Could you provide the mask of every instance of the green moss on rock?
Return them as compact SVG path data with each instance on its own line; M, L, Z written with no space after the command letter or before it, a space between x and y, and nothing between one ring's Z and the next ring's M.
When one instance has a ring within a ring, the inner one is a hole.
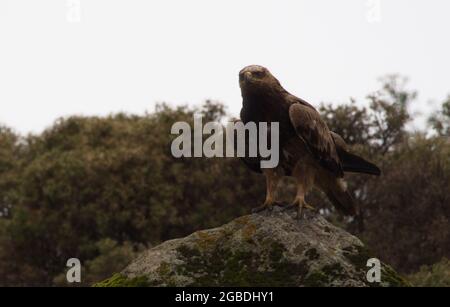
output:
M355 267L360 272L362 280L366 280L365 276L368 269L367 264L367 260L371 258L376 258L370 250L366 247L357 245L354 245L343 249L344 255ZM381 275L381 283L386 286L393 287L409 287L412 285L409 283L397 273L389 266L383 263L382 262ZM368 286L373 287L377 287L381 285L378 283L372 283L366 282Z
M304 281L304 286L307 287L323 287L327 286L329 281L329 277L322 272L320 271L315 271L308 275Z
M283 256L285 250L284 246L276 242L272 242L266 256L247 250L237 250L232 252L225 249L217 248L207 255L199 255L194 251L186 246L178 250L182 256L185 263L177 268L177 272L193 279L193 283L189 286L294 286L299 283L297 279L298 275L306 275L307 267L305 262L295 263L287 261ZM262 266L266 269L261 270Z
M382 282L384 282L388 283L390 287L411 287L412 285L397 273L393 270L390 266L383 264L382 272L381 277L382 275Z
M340 280L345 280L344 269L338 262L334 264L327 265L319 269L315 270L307 276L303 282L304 286L309 287L323 287L330 286L334 282Z
M354 265L357 270L363 270L365 271L367 267L366 268L367 260L371 258L372 258L371 253L368 248L358 245L353 245L343 249L343 253L346 258Z
M143 276L132 278L128 278L122 274L116 273L111 277L105 280L100 282L93 285L93 287L148 287L152 285L148 282L148 281L147 277Z

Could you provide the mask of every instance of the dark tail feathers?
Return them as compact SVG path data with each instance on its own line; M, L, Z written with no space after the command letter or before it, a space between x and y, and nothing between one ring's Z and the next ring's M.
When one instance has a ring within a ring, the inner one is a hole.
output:
M364 221L362 212L360 208L351 195L351 193L346 189L344 189L338 184L334 186L330 186L326 194L336 209L342 214L346 216L351 216L354 218L353 222L356 226L358 232L364 232Z
M338 149L338 154L342 164L344 172L364 173L367 174L379 176L381 173L380 169L374 164L358 156L341 149Z
M348 216L356 216L360 213L356 203L350 193L346 190L342 190L338 187L334 187L327 191L326 194L329 199L337 210L342 214Z

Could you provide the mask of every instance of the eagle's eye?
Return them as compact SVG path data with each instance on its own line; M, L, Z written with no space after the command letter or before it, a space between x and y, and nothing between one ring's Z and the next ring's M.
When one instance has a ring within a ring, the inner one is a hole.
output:
M253 75L258 78L262 78L265 74L264 71L256 71L252 73L254 74Z

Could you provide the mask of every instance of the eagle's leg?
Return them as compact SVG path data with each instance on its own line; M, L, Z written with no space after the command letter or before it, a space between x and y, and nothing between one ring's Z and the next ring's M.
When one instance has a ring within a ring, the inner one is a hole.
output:
M277 205L278 204L275 200L275 191L280 179L279 175L275 169L264 169L263 172L266 178L266 198L263 204L260 206L252 210L252 213L257 213L267 209L269 211L273 210L273 205Z
M300 219L302 218L303 208L306 208L311 210L315 210L315 208L307 203L304 198L305 196L305 195L302 191L302 194L297 194L297 195L294 201L291 205L292 206L297 208L297 214L296 219Z
M315 208L307 203L306 204L305 197L308 192L312 187L314 183L314 173L308 169L307 165L301 165L299 162L294 169L293 174L297 181L297 193L295 198L293 202L290 207L297 207L297 219L302 219L302 213L304 207L311 210L315 210Z

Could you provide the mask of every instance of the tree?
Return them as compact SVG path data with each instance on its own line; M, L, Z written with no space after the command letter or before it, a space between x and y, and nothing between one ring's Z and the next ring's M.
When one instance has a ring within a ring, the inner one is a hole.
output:
M107 238L118 244L114 249L120 250L127 246L126 251L135 250L139 246L156 244L162 241L186 235L196 230L222 224L249 211L252 206L264 197L263 179L247 170L238 159L176 159L171 155L170 145L175 136L170 134L171 126L175 121L186 121L191 124L194 112L201 112L210 120L221 120L224 115L224 106L208 101L201 109L182 107L173 109L165 105L159 105L155 112L143 117L119 114L105 118L93 117L73 117L58 120L55 125L41 134L27 137L21 163L23 167L18 174L18 185L14 191L17 195L11 211L11 220L2 227L1 249L8 256L0 265L0 272L9 277L1 282L29 285L50 285L61 279L67 259L74 257L80 259L82 263L96 263L97 269L86 268L85 279L91 281L114 272L97 267L113 256L105 256L105 249L99 248L98 243ZM133 253L126 252L124 257Z
M365 231L359 234L378 255L402 272L411 272L417 270L422 264L432 264L442 257L450 255L450 234L448 226L450 212L447 205L450 201L444 191L450 190L450 143L444 139L437 137L427 137L420 133L414 134L407 131L405 125L409 120L408 105L417 96L414 91L405 90L405 83L398 78L387 77L380 91L369 96L369 108L358 107L354 102L334 108L330 105L321 107L330 128L344 136L350 145L352 150L377 163L382 168L382 175L377 178L364 175L348 175L349 188L362 209L365 221ZM355 224L347 224L340 221L341 225L356 233ZM331 214L329 218L336 221L335 215Z
M449 137L450 135L450 94L442 104L442 106L440 111L436 112L431 116L430 117L428 121L431 126L436 132L439 136L445 136Z
M0 126L0 218L9 218L11 207L14 196L13 189L18 180L16 170L20 167L19 162L19 157L21 153L21 147L19 143L20 139L18 135L13 132L10 128L4 126Z

